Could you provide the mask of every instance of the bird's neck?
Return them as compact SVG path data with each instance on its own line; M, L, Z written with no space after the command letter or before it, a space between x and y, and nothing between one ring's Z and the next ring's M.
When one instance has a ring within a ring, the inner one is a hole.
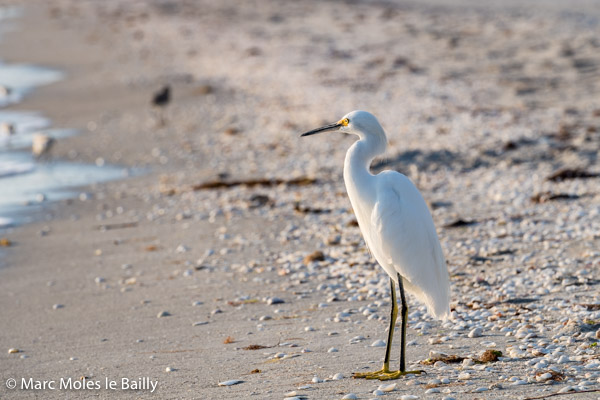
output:
M347 181L351 177L356 179L366 175L370 175L370 165L375 157L385 152L387 141L384 136L373 136L366 138L361 136L360 140L357 141L351 146L346 155L344 167L344 176Z
M384 136L382 141L375 137L366 138L362 137L351 146L346 155L344 166L344 179L347 191L354 209L356 209L361 202L364 204L370 203L370 196L374 194L375 190L371 186L375 184L373 176L370 172L370 165L373 159L378 155L384 153L387 142Z

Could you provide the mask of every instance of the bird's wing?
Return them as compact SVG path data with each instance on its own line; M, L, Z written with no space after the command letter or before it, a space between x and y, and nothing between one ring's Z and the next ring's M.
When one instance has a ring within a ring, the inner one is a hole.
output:
M408 290L427 305L429 312L439 318L446 318L449 313L450 290L447 267L431 215L427 206L419 191L407 177L396 172L385 172L378 175L377 200L371 215L372 242L377 244L376 256L379 262L388 264L382 266L388 271L392 268L402 276Z

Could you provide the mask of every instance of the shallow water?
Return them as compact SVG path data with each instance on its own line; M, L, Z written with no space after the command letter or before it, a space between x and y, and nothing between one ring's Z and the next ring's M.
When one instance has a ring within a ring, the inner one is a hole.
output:
M63 73L56 70L28 64L8 64L0 63L0 84L11 88L11 93L6 96L0 97L0 106L5 106L8 104L19 102L25 95L36 87L58 81L64 77Z
M0 226L10 224L17 224L25 221L27 207L34 208L47 201L55 201L75 196L79 192L74 189L81 186L122 178L128 176L128 170L113 166L101 166L68 162L55 162L46 164L35 161L30 154L22 152L14 152L14 153L0 154L0 200ZM2 165L9 167L2 171Z
M31 145L35 133L43 133L56 140L77 134L76 130L58 129L50 129L51 121L39 113L26 111L0 110L0 228L26 222L31 211L48 201L54 201L74 196L78 193L74 188L128 176L128 170L119 167L104 165L100 166L62 161L51 162L36 160L31 153ZM17 103L38 86L49 84L64 78L64 74L56 70L28 64L6 64L0 62L0 85L10 90L5 96L0 93L0 108ZM8 18L18 17L18 12L0 9L0 25ZM7 125L12 126L12 132L8 132Z

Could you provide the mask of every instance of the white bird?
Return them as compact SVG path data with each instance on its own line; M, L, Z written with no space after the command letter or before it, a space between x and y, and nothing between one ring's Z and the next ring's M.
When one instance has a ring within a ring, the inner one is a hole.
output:
M354 373L352 377L383 380L396 379L406 374L417 374L423 371L406 371L405 352L408 309L404 292L404 287L427 306L429 312L437 318L445 319L449 318L450 287L447 267L431 214L420 192L406 176L395 171L385 171L376 175L370 174L370 164L375 157L384 153L388 144L385 132L374 115L364 111L353 111L337 122L312 130L301 135L306 136L327 131L337 130L357 135L360 139L351 146L346 155L344 165L344 180L350 201L367 246L377 261L390 277L392 307L386 351L382 370L365 373ZM399 286L402 318L400 364L399 370L393 371L389 368L391 346L398 310L396 298L395 283Z

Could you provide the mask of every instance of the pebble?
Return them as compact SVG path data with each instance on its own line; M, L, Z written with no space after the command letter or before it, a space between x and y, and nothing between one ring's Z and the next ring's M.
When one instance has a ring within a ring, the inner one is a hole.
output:
M463 367L467 367L471 366L475 364L473 360L470 358L465 358L462 362Z
M332 380L340 380L344 378L344 376L340 373L335 374L332 378Z
M471 374L467 372L463 372L459 374L458 377L459 380L469 380L471 378Z
M371 344L371 347L384 347L386 346L386 342L382 340L377 340Z
M181 244L179 245L178 245L176 249L176 253L184 253L190 250L189 249L186 245Z
M425 394L433 394L440 393L440 389L438 388L431 388L427 390L426 389Z
M229 380L218 383L218 386L230 386L239 384L244 382L243 380L239 380L235 379L233 380Z
M172 372L176 371L176 369L172 367L166 367L165 370L167 372Z
M282 299L277 297L271 297L267 299L267 304L270 305L281 304L286 302Z
M429 353L429 358L433 359L436 358L447 358L448 356L448 354L434 350L431 350Z
M321 383L324 381L322 380L316 376L314 376L311 381L313 383Z
M380 390L384 392L390 392L395 390L397 386L397 384L396 383L392 383L390 384L383 384L378 387L378 390Z
M571 362L571 360L569 356L563 355L559 357L559 358L556 362L559 364L563 364Z
M60 309L64 308L64 305L60 304L54 304L53 307L54 310Z
M400 397L400 400L415 400L419 399L419 397L415 395L404 395Z
M171 316L171 314L167 311L162 311L157 314L157 318L159 318Z
M341 240L341 235L332 235L327 238L326 243L328 245L336 245L340 244Z
M197 321L199 322L195 322L191 325L194 326L200 326L205 325L209 323L208 321Z
M539 382L547 381L547 380L552 378L552 374L550 373L546 373L536 376L536 380Z
M15 348L11 348L8 350L8 354L12 354L19 353L20 351L19 349Z
M573 391L575 391L575 388L572 386L566 386L558 391L558 393L565 393Z
M329 353L333 353L338 352L338 349L334 347L330 348L329 348L327 352Z
M357 400L358 398L356 394L352 393L349 393L342 397L342 400Z
M357 336L356 336L349 340L350 344L354 344L359 343L367 339L363 336L359 336L361 335Z
M371 393L376 396L381 396L385 394L384 392L378 389L375 390Z
M481 337L482 335L483 330L480 328L478 327L473 329L468 333L468 337L470 338L474 338Z

